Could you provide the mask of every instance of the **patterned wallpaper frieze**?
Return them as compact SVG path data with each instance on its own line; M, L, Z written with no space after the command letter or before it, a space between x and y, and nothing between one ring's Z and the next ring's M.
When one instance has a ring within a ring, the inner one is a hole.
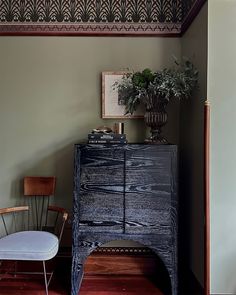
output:
M74 34L78 35L89 34L99 34L103 35L110 34L127 35L125 34L142 35L162 35L179 34L181 31L181 25L184 18L193 7L194 3L203 0L120 0L0 0L0 34L13 34L17 33L22 34Z

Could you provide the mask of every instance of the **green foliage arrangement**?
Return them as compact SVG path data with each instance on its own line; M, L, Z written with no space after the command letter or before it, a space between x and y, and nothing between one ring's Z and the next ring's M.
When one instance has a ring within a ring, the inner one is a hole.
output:
M170 100L175 99L185 99L190 97L193 91L198 85L198 72L194 65L188 60L184 60L181 64L175 59L175 66L169 69L165 69L155 72L152 71L148 68L140 72L129 73L125 74L121 82L116 85L125 105L126 114L132 114L137 108L140 103L146 105L148 98L152 97L159 100L160 103L167 105Z

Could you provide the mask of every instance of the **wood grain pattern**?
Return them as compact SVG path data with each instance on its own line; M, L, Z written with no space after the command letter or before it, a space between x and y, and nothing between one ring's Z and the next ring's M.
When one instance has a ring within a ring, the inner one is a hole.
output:
M110 252L98 252L94 251L86 260L84 271L86 275L139 275L154 276L160 264L157 257L153 252L141 253L138 252L139 248L135 252L135 248L132 248L133 252L129 252L129 248L126 248L127 251L116 253L115 250L117 248L112 248ZM105 247L98 249L103 249L107 247Z
M15 207L1 208L0 210L0 214L3 214L16 212L25 211L29 210L29 207L27 206L17 206L19 207Z
M177 154L176 146L168 145L164 146L140 144L131 144L127 145L76 145L75 150L74 199L73 232L72 295L77 295L81 284L85 260L93 250L102 245L113 240L131 240L136 241L150 248L160 257L169 273L172 287L172 295L177 295L177 204L177 164L176 160Z
M80 291L80 295L119 295L123 294L128 295L163 295L163 294L156 285L151 279L145 276L113 276L109 275L97 276L85 275L82 286ZM45 295L45 292L43 288L43 281L41 276L19 276L18 275L16 279L13 275L5 275L1 281L0 279L0 295ZM56 275L54 275L51 283L50 284L50 295L68 295L68 287L65 283L65 278Z
M81 182L80 189L80 204L79 213L81 230L100 232L106 231L121 232L123 231L123 193L124 173L123 169L124 165L124 157L123 150L118 147L113 149L108 148L98 149L91 148L91 146L85 146L81 151L80 182Z
M126 294L145 295L156 294L161 288L163 277L160 277L160 280L153 281L152 278L157 268L155 261L156 257L151 253L139 253L138 255L130 254L126 254L119 249L109 249L112 251L116 250L116 254L111 255L100 253L96 253L88 257L85 266L85 274L80 292L80 295L115 294L115 295ZM15 265L13 261L3 261L1 265L0 284L0 294L5 295L9 294L16 295L45 295L43 276L28 274L14 276ZM47 268L52 269L56 263L56 271L50 284L49 295L56 295L69 294L70 287L69 280L70 275L69 271L71 262L70 256L60 256L60 252L55 261L51 261L47 263ZM18 261L17 266L17 271L23 272L27 272L31 271L38 272L42 271L42 265L36 262L28 262ZM142 282L142 287L140 290L140 282ZM124 285L127 288L123 290ZM128 275L129 270L130 274Z
M165 156L165 153L158 152L156 150L151 150L147 153L146 149L130 150L126 152L126 181L125 185L126 201L125 205L126 211L126 233L137 233L150 234L156 232L170 234L171 220L170 207L171 209L171 185L170 181L171 167L171 163L170 158Z
M122 294L129 295L163 295L163 294L152 280L148 278L140 276L101 276L97 277L91 276L86 276L82 284L81 288L80 295L90 295L94 294L99 295L118 295Z
M55 191L56 179L55 177L43 177L33 176L29 176L24 178L24 195L27 196L49 196L54 195Z

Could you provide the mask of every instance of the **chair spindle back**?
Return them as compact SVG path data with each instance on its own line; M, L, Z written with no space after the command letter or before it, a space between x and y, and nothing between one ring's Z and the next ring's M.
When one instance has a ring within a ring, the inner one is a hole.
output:
M0 209L0 213L2 222L6 235L9 235L11 231L10 230L11 227L13 227L15 232L22 230L19 228L17 228L17 224L19 226L23 224L25 228L24 217L25 216L21 216L21 220L19 221L16 216L16 213L25 212L29 212L29 207L27 206L17 206L19 207L2 208ZM10 220L6 220L6 216L10 215L8 214L12 214L13 218ZM13 226L10 226L11 225Z
M28 196L28 204L31 209L30 211L31 215L31 224L32 228L38 230L42 230L44 225L46 225L48 216L47 215L47 209L49 206L49 198L54 195L55 191L56 179L55 177L43 177L33 176L29 176L24 178L24 196Z

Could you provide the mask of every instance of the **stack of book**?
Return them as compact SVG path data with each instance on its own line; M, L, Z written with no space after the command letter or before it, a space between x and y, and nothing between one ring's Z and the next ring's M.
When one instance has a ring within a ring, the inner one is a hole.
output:
M107 133L106 133L89 133L88 136L88 143L90 144L97 143L104 144L102 143L119 144L126 144L127 142L126 138L126 134Z

